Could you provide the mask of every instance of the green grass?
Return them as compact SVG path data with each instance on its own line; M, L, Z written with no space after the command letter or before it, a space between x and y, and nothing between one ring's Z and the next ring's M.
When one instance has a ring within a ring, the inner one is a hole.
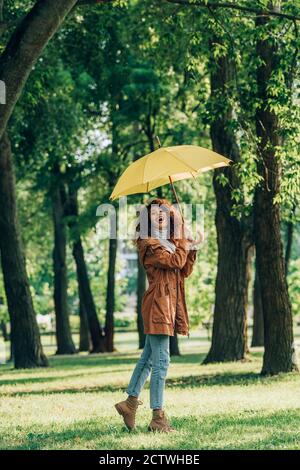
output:
M118 352L110 355L81 355L74 357L50 357L51 368L16 372L9 363L0 367L0 449L7 449L300 449L300 374L281 375L273 378L263 378L259 376L261 365L261 350L251 351L250 362L208 365L200 365L208 346L205 336L193 335L190 340L182 338L181 343L182 357L172 358L167 383L166 398L166 411L177 433L156 436L146 431L151 414L149 407L149 385L144 389L141 398L144 402L137 416L137 429L133 434L127 431L113 406L115 402L125 398L125 389L136 361L140 353L136 349L136 338L133 333L117 335Z

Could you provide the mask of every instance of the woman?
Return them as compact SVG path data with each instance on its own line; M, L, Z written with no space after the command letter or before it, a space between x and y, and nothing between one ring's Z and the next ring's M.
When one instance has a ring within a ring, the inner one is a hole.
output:
M146 270L149 286L144 294L142 302L142 315L146 339L144 349L131 377L127 390L128 397L125 401L119 402L115 406L119 414L123 417L125 424L130 431L135 428L135 417L138 406L142 403L138 398L141 391L151 371L150 390L150 406L153 411L153 416L148 428L149 431L160 431L167 432L174 431L167 419L163 409L165 381L170 361L169 346L169 337L175 334L189 335L189 322L185 299L184 284L184 278L191 274L196 257L196 245L202 241L193 241L190 233L182 224L182 220L179 214L167 200L158 198L151 201L146 207L147 228L142 235L141 215L137 230L138 234L137 241L139 260Z

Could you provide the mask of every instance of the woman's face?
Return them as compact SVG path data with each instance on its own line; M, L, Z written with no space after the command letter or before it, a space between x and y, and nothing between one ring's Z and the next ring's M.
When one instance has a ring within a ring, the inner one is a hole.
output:
M161 230L162 229L167 229L170 215L169 207L168 209L167 206L163 205L159 206L154 204L151 208L150 214L151 220L151 224L156 228Z

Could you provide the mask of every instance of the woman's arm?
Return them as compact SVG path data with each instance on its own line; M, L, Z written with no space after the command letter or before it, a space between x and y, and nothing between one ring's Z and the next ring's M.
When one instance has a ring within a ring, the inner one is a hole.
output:
M200 231L199 235L199 239L197 240L193 240L192 236L189 237L190 243L190 250L187 259L186 263L182 269L181 271L183 276L187 277L191 275L193 271L193 267L197 256L197 245L198 245L204 241L204 233Z
M198 250L192 249L191 249L188 254L186 262L181 271L182 275L185 277L187 277L191 275L193 271L193 267L196 259L197 251Z
M169 252L165 247L164 248L156 238L154 241L149 241L149 245L147 249L147 253L145 263L161 269L172 269L177 268L182 269L186 263L189 251L189 244L188 240L184 239L180 239L175 241L176 245L176 249L174 253Z

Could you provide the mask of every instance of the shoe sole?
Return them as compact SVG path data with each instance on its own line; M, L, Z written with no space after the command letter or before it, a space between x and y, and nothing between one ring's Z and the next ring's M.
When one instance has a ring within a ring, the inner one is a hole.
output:
M121 407L117 404L114 405L116 410L117 410L118 414L122 416L123 418L124 420L124 417L123 411ZM125 419L124 422L124 423L129 431L131 431L135 429L136 428L133 428L127 425L125 421Z

